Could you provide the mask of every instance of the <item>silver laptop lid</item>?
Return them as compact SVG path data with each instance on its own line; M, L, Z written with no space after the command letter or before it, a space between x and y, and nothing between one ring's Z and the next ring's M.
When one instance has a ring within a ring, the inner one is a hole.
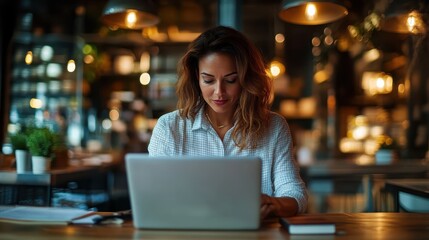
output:
M204 157L200 156L160 157L151 157L146 154L134 154L126 154L126 166L134 226L138 228L159 229L196 229L219 230L235 230L258 229L260 222L261 166L261 159L254 157Z

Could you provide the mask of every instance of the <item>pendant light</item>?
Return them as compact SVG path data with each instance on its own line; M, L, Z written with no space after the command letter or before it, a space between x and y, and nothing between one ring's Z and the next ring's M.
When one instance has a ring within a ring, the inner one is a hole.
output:
M152 0L109 0L107 4L104 9L101 19L103 23L110 27L118 28L131 29L140 29L158 24L160 18L157 16L155 6Z
M312 0L308 1L304 0L284 0L282 3L282 9L279 14L280 19L291 23L303 25L319 25L329 23L337 20L347 15L348 11L341 1L335 0Z
M422 0L396 0L391 2L388 6L384 15L384 19L381 25L381 29L385 31L398 33L411 34L421 34L427 32L428 8L428 3Z

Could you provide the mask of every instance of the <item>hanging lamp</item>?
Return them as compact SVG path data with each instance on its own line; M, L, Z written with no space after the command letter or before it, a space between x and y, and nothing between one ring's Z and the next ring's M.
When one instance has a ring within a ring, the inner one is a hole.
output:
M280 19L291 23L303 25L319 25L329 23L337 20L347 15L348 15L348 10L341 1L335 0L312 0L308 1L302 0L284 0L282 3L282 8L279 14Z
M101 19L103 23L110 27L116 28L133 29L140 29L158 24L159 22L159 18L157 15L155 5L152 0L109 0L104 9Z
M391 3L387 8L384 15L384 18L381 25L381 29L385 31L398 33L411 34L421 34L427 32L427 23L429 11L429 3L422 0L396 0L391 2Z

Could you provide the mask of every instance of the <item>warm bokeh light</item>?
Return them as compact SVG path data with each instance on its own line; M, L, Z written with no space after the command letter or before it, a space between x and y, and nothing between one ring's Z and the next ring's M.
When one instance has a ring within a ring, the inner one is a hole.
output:
M297 108L299 112L299 116L304 117L312 117L315 115L316 111L317 105L316 101L314 97L305 97L303 98L302 98L298 101Z
M126 23L125 23L128 28L134 28L134 27L136 24L137 20L137 16L136 11L132 10L134 11L129 11L126 16Z
M140 76L140 83L143 85L148 85L150 82L151 78L149 74L150 73L144 72L146 73L142 73Z
M33 98L29 101L31 102L29 103L31 108L38 109L42 108L43 106L43 101L39 99L35 98Z
M29 65L32 63L33 59L33 55L32 51L28 51L25 57L25 62L28 66Z
M348 51L349 48L351 44L350 43L347 38L343 37L340 37L337 41L336 47L337 45L338 50L343 52Z
M149 27L143 28L142 34L144 38L147 38L157 42L165 42L168 40L168 36L167 33L163 32L159 32L157 27L155 26L151 26L153 27Z
M407 26L409 31L412 32L415 27L416 23L416 19L415 16L411 15L407 18Z
M402 83L398 85L398 94L401 96L405 95L405 84Z
M93 63L95 59L94 58L92 55L85 55L83 61L84 59L85 64L89 64Z
M346 138L342 138L340 141L339 146L341 152L346 153L358 152L362 152L363 148L363 143L359 141L357 141L353 139Z
M377 141L374 139L368 139L364 141L364 150L365 154L372 155L376 154L375 153L378 149Z
M362 115L357 115L359 116L353 116L349 117L348 124L347 129L348 127L348 138L355 140L362 140L366 138L369 134L368 122L368 118L366 116Z
M377 94L386 94L392 92L393 84L393 78L389 75L382 72L364 72L362 78L362 87L367 95L372 96L376 95Z
M323 29L325 30L323 31L325 35L332 35L332 31L331 28L327 27Z
M183 31L179 30L178 26L174 25L167 27L167 33L168 37L171 41L178 42L189 42L193 40L198 37L201 33L199 32L195 32Z
M116 109L111 109L109 113L109 118L113 121L115 121L119 119L120 114L118 110Z
M283 34L279 33L275 35L275 41L278 43L283 43L285 40L285 38Z
M316 46L314 47L320 46L320 44L321 42L319 37L313 37L311 41L313 46Z
M332 36L331 35L327 35L324 39L324 41L325 45L329 46L333 44L334 42L334 40Z
M355 160L355 163L359 165L364 165L373 164L373 160L374 161L372 157L368 155L364 154L357 156Z
M275 60L271 62L269 68L270 66L270 70L269 72L273 78L277 77L285 72L285 66L280 62Z
M368 123L368 119L367 117L362 115L359 115L354 117L354 122L356 126L361 126L365 125L365 127Z
M383 134L384 132L384 128L381 126L372 126L370 130L370 135L372 138L376 138Z
M120 55L122 56L118 56L115 60L114 65L115 72L119 74L126 75L132 73L134 69L134 57L130 55Z
M377 78L375 83L377 88L382 89L384 88L386 84L385 83L384 79L380 77L378 78Z
M70 72L74 72L76 68L76 66L75 61L71 59L71 60L68 61L67 66L67 71Z
M274 65L273 64L270 68L270 71L273 76L276 77L280 74L280 68L278 66Z
M306 6L305 12L305 16L306 16L308 20L312 20L315 19L315 18L317 14L317 9L315 5L316 4L310 3L309 2Z
M352 25L349 25L347 28L348 31L351 37L352 36L353 38L357 38L359 36L359 32L357 27Z
M328 80L330 76L330 75L326 70L322 69L323 70L320 70L316 72L315 71L314 78L313 76L315 82L320 84L321 83L322 83Z
M359 127L355 127L352 131L352 135L353 139L359 140L363 140L364 139L368 136L369 132L369 130L367 126L357 126Z
M150 68L150 54L148 52L144 52L141 54L140 61L140 71L144 72L148 72Z
M419 33L423 32L424 26L424 25L421 14L416 11L411 11L413 12L409 13L406 24L407 28L410 33Z
M381 54L380 51L374 48L364 53L363 58L366 62L372 62L380 58Z

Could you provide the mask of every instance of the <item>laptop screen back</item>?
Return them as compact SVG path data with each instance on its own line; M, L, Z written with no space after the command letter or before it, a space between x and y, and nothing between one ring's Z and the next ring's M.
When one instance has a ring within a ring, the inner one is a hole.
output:
M160 229L189 229L234 230L257 229L260 223L261 165L260 159L255 157L197 157L193 156L167 157L151 157L146 154L134 154L126 154L126 169L134 224L135 228Z

